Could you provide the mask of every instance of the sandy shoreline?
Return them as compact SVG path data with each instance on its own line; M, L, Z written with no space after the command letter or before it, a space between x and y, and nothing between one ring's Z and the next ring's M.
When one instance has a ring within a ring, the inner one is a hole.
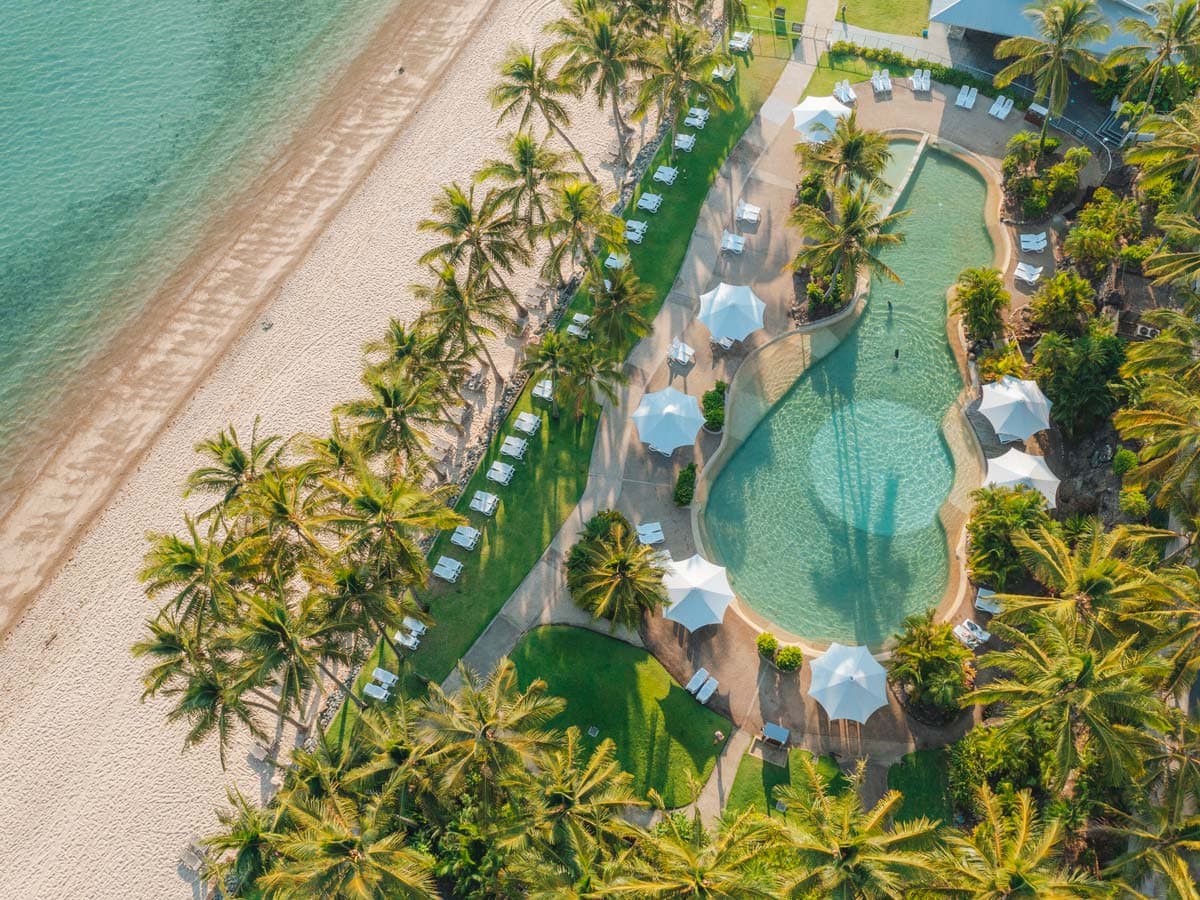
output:
M228 774L220 771L215 746L180 754L183 730L164 725L165 703L139 704L141 666L127 652L152 609L136 581L146 531L177 529L183 505L178 488L195 460L191 446L230 423L248 431L256 413L270 432L326 431L330 406L356 395L362 342L380 335L389 315L411 320L419 311L406 286L422 277L416 258L431 242L415 230L439 184L467 178L483 158L500 155L502 137L486 98L496 63L512 41L538 41L542 23L560 13L556 0L493 0L489 2L412 0L389 22L373 46L375 66L352 73L339 120L277 166L253 216L230 225L230 251L199 274L166 322L149 323L121 351L96 389L86 421L47 462L0 528L0 629L10 630L0 649L0 765L7 774L0 825L8 839L0 861L0 895L28 897L183 897L194 893L175 860L187 837L210 829L228 781L257 799L270 774L246 758L247 743L230 751ZM612 133L605 113L589 102L579 108L571 134L595 169ZM492 350L503 370L515 358L513 343L500 340ZM533 283L527 272L513 281L520 295ZM268 332L257 326L264 316L274 323ZM482 402L472 421L488 419Z

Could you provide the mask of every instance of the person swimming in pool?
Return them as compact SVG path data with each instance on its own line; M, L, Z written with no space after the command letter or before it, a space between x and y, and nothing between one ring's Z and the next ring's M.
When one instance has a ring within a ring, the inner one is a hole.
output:
M894 360L898 360L900 355L900 351L897 347L894 352Z

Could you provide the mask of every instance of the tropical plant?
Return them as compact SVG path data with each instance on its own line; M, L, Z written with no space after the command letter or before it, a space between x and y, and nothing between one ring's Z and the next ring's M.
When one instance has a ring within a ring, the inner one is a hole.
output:
M792 645L779 648L774 657L774 663L776 667L782 671L787 672L795 671L800 668L803 662L803 653L800 647Z
M593 342L581 342L571 349L566 358L567 366L563 376L561 388L564 396L573 404L576 419L582 418L585 409L596 406L604 400L614 404L618 401L617 387L628 380L621 362L615 358L609 350Z
M972 494L973 506L967 528L970 541L968 563L972 579L1000 590L1025 573L1025 566L1013 541L1013 536L1018 533L1051 526L1045 499L1040 492L1024 486L1011 487L982 487Z
M243 488L277 464L286 445L279 436L273 435L259 439L258 430L260 419L256 417L252 429L249 449L242 447L236 430L232 425L220 431L216 437L199 442L195 447L196 452L210 458L211 464L197 469L190 473L185 483L184 496L199 493L220 495L218 501L200 516L206 517L235 500Z
M1174 223L1163 223L1188 233L1200 204L1200 99L1192 98L1179 105L1168 114L1151 116L1143 122L1142 129L1153 132L1153 138L1130 149L1125 155L1127 162L1141 168L1139 183L1144 189L1167 188L1179 191L1174 210L1179 214Z
M571 368L570 356L572 348L560 331L547 331L539 341L527 347L522 367L525 372L529 373L531 379L549 379L553 384L553 392L551 396L551 416L555 419L559 419L560 409L559 399L562 393L562 387Z
M693 501L696 479L696 463L689 463L680 470L673 493L674 502L680 506L688 506Z
M1030 7L1026 12L1033 20L1034 29L1038 37L1019 36L1007 38L995 46L995 59L1017 58L997 73L994 80L997 87L1004 88L1022 75L1032 78L1038 100L1046 99L1051 116L1061 116L1065 110L1070 92L1070 78L1072 74L1100 83L1108 77L1102 62L1088 49L1089 45L1103 42L1109 36L1110 28L1093 0L1045 0L1042 5ZM1039 156L1044 147L1050 116L1043 120L1039 145Z
M1147 18L1128 16L1121 20L1121 29L1132 36L1131 42L1112 51L1107 60L1108 65L1133 65L1133 74L1123 94L1126 99L1149 82L1145 102L1145 112L1152 109L1160 80L1166 79L1173 90L1180 90L1180 62L1194 69L1200 62L1200 8L1195 0L1149 0L1144 9ZM1132 130L1138 131L1136 122Z
M550 249L542 272L561 279L564 262L573 265L577 259L583 261L598 283L602 283L604 277L597 246L601 245L615 251L624 250L624 222L609 211L611 203L597 184L573 181L555 187L550 193L551 205L550 217L538 230L538 234L549 241Z
M893 229L908 211L904 210L884 216L867 185L860 185L854 189L840 188L834 193L832 207L829 211L806 205L796 206L791 215L790 222L801 228L807 240L793 262L793 267L798 270L807 267L828 278L830 292L840 283L845 296L853 293L861 276L866 272L900 283L900 278L878 255L882 249L902 243L903 235Z
M1020 379L1026 378L1028 373L1028 364L1017 341L1013 341L985 350L976 357L980 380L984 383L1000 381L1005 375Z
M596 617L610 619L612 631L618 624L636 629L645 614L655 612L666 599L661 570L657 564L653 548L641 543L636 533L626 523L616 522L602 535L581 541L572 552L575 564L567 567L568 588L576 604Z
M461 275L449 262L439 261L429 266L432 282L428 285L413 285L413 294L425 307L422 317L440 336L464 353L486 361L500 382L504 379L488 347L487 341L496 337L496 329L511 331L516 324L505 308L506 297L502 291L490 282L487 265L474 274Z
M956 283L952 311L961 315L967 332L975 339L989 341L1003 329L1005 312L1009 306L1011 298L1006 289L999 271L989 268L968 268L961 272Z
M1073 269L1061 269L1039 287L1030 304L1031 322L1043 330L1068 335L1079 335L1083 330L1089 317L1095 313L1095 290L1087 280Z
M1126 481L1135 486L1156 486L1156 504L1165 506L1187 494L1200 470L1200 395L1190 386L1168 377L1155 379L1143 389L1137 406L1117 412L1114 421L1123 438L1140 441L1139 465L1126 474Z
M1186 214L1160 216L1159 223L1166 233L1166 244L1147 258L1143 265L1144 274L1154 279L1157 284L1192 283L1200 274L1200 230L1200 221L1194 216Z
M1146 312L1142 317L1143 321L1159 329L1160 333L1150 340L1134 342L1128 346L1120 374L1127 379L1148 380L1162 375L1191 387L1200 388L1200 362L1193 349L1200 344L1200 324L1192 317L1181 311L1168 308L1158 308Z
M652 323L645 311L655 298L655 292L639 280L630 267L625 267L615 273L601 285L595 287L595 303L588 326L595 337L613 351L622 351L650 333Z
M756 648L759 654L771 660L773 660L779 645L778 640L774 634L767 631L763 631L758 634L756 638Z
M853 190L864 183L878 193L886 191L889 187L881 178L892 155L887 136L880 132L859 127L856 112L852 111L849 116L839 118L827 141L799 142L796 149L803 170L820 178L826 195L831 198L840 186Z
M493 180L505 185L495 193L499 203L511 203L514 215L524 222L526 233L532 236L536 226L545 222L547 218L544 197L547 189L573 179L575 175L563 167L564 157L536 139L530 132L522 131L510 136L508 144L508 158L485 160L475 177L478 182Z
M1044 333L1035 347L1033 357L1033 374L1042 390L1052 403L1051 417L1070 437L1085 433L1107 418L1118 405L1115 389L1120 385L1120 368L1124 358L1124 342L1114 334L1113 325L1093 318L1082 336L1074 339L1055 332Z
M450 416L440 377L432 374L418 381L403 374L383 373L368 370L363 374L362 383L367 389L369 397L340 403L334 411L354 420L357 440L366 453L373 455L387 453L408 464L427 458L425 448L430 441L424 429L438 427L458 427Z
M969 662L974 656L954 636L950 622L935 622L933 608L924 613L909 616L904 621L889 663L889 676L893 682L901 687L907 704L919 713L929 711L941 718L957 715L960 710L960 700L970 686Z

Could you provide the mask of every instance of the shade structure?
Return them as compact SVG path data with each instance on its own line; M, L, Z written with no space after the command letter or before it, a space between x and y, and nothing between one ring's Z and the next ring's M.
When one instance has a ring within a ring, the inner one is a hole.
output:
M811 143L821 143L829 139L835 129L837 120L850 115L851 109L834 98L835 97L808 97L793 109L794 127L804 140Z
M1023 485L1039 491L1045 497L1050 508L1056 507L1056 494L1060 481L1054 474L1042 457L1034 456L1015 449L1011 449L1003 455L989 460L985 482L986 486L1013 487Z
M670 602L664 614L665 618L678 622L690 631L711 625L721 624L728 607L735 597L728 580L725 568L715 565L698 554L686 560L672 561L664 573L663 580Z
M1035 381L1018 379L1007 374L1000 381L984 384L979 410L992 425L1001 442L1024 440L1032 435L1049 427L1051 402L1045 396Z
M669 387L661 391L644 395L632 417L642 441L661 451L669 452L679 447L693 444L704 419L697 398L683 393L674 388Z
M885 670L864 646L847 646L833 642L826 652L811 663L810 695L819 702L831 720L844 719L865 723L872 713L887 703Z
M722 282L716 288L700 296L701 303L698 318L710 331L714 339L727 338L738 341L742 340L749 334L763 327L764 302L755 295L748 285L732 285Z

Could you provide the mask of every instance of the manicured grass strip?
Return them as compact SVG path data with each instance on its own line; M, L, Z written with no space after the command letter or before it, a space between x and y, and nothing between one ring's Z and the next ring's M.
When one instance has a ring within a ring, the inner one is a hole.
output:
M511 655L523 688L538 677L547 681L549 693L566 699L566 709L552 724L554 728L578 727L589 747L606 738L613 740L621 767L632 775L634 791L644 797L652 787L660 793L668 807L680 807L695 799L688 783L691 775L698 789L707 779L724 744L714 743L714 731L731 732L730 721L694 701L649 652L587 629L547 625L525 634ZM593 740L586 733L594 725L599 733Z
M930 0L839 0L839 4L845 2L847 8L846 17L848 24L870 30L894 34L919 36L929 23ZM838 5L838 16L842 7Z
M883 66L874 64L858 56L848 56L838 55L831 57L830 53L822 53L803 96L830 96L836 83L849 78L853 85L862 81L868 81L873 71ZM913 68L904 66L888 66L890 75L893 80L910 75ZM871 90L870 83L858 86L856 90Z
M726 802L725 812L738 813L750 808L769 816L783 816L776 808L774 791L777 786L792 784L799 787L803 776L801 758L812 758L812 754L803 749L793 748L788 753L788 765L784 767L777 766L749 753L742 757ZM835 761L829 756L823 756L817 759L817 769L831 779L835 787L842 788L848 784Z
M784 19L789 22L803 22L806 14L808 0L746 0L747 13L753 24L758 24L754 21L759 18L772 18L777 7L781 7L785 10Z
M952 821L953 809L948 790L948 756L945 747L915 751L904 756L900 761L889 768L887 775L887 788L901 791L904 799L896 814L896 819L901 822L924 817L948 823Z

